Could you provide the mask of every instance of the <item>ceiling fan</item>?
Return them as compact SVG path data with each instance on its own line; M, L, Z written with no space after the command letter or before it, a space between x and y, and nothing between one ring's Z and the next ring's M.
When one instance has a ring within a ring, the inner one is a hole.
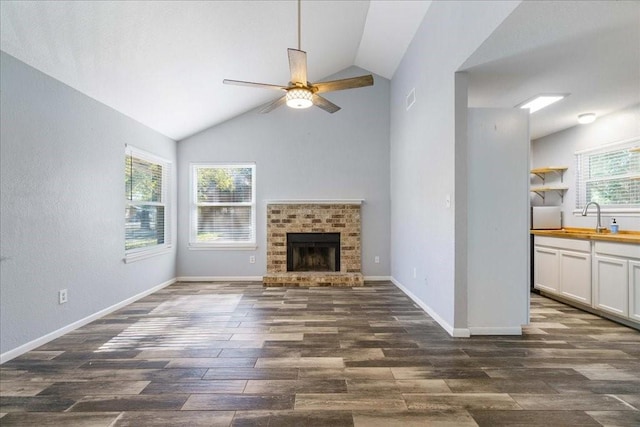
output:
M324 82L311 83L307 81L307 63L306 52L300 49L300 0L298 0L298 49L289 48L288 53L291 78L289 84L285 86L226 79L222 82L226 84L278 90L286 93L282 96L266 105L258 112L267 113L285 104L292 108L302 109L314 105L330 113L334 113L341 108L318 94L329 92L369 86L373 85L373 75L368 75Z

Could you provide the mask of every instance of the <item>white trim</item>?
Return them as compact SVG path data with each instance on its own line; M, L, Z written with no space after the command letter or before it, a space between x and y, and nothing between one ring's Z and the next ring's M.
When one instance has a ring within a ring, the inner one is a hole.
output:
M0 365L55 339L61 336L113 312L155 292L164 288L176 282L175 277L156 286L99 311L36 339L4 353L0 354Z
M226 282L251 281L257 281L261 282L263 280L263 276L182 276L176 278L177 281L184 282L195 282L193 281L211 282L228 281ZM364 281L377 282L392 281L392 276L364 276Z
M640 136L635 136L628 139L616 141L593 147L581 150L575 151L574 154L575 155L590 153L596 153L600 151L609 151L610 148L620 145L630 143L637 141L640 141Z
M522 326L515 326L513 327L469 327L470 334L473 335L522 335Z
M636 171L628 171L626 174L619 171L608 176L603 176L592 178L589 177L591 168L590 157L599 155L608 156L614 153L623 153L639 147L640 140L640 136L636 136L625 140L616 141L587 149L576 151L574 157L576 167L575 180L576 194L574 216L578 212L582 213L582 209L589 201L587 198L587 187L589 183L604 183L615 180L621 181L624 183L630 183L640 178L640 174L634 173ZM636 203L626 203L628 204L616 203L606 204L596 199L601 205L601 212L607 215L627 216L636 217L640 215L640 206ZM616 194L615 200L619 200L620 195Z
M327 204L333 204L356 205L360 205L364 203L364 199L294 199L288 200L267 200L265 204L270 205L297 204L318 204L322 205Z
M210 246L200 245L196 246L191 244L188 246L188 250L202 251L213 250L255 250L259 247L254 244L250 244L245 246L241 245L234 245L224 246L220 245L216 246Z
M364 281L379 282L390 281L392 280L391 276L365 276L363 277Z
M454 328L453 332L452 337L457 338L468 338L471 336L470 332L468 328Z
M163 207L165 210L164 232L163 230L164 242L160 244L139 248L125 249L125 256L123 260L126 263L134 262L139 260L148 258L165 253L171 248L174 238L172 226L173 216L172 206L174 201L173 174L173 162L162 157L127 144L125 144L125 156L131 156L152 163L162 166L162 202L140 201L127 200L125 190L125 207L132 206L134 207L146 205Z
M143 160L153 163L165 163L172 164L171 161L163 157L157 155L148 151L140 149L134 146L125 143L125 154L131 155L142 159Z
M613 207L609 208L604 208L604 206L601 210L601 214L608 215L614 215L622 217L636 217L640 215L640 209L636 208L617 208ZM572 212L573 216L582 216L583 209L574 209ZM587 213L587 217L596 216L595 210L589 210Z
M257 172L256 162L225 163L211 162L190 162L190 169L189 192L190 196L189 203L189 237L188 250L255 250L257 247L257 207L256 186L257 180L256 176ZM199 206L242 206L251 208L251 238L249 241L233 242L226 241L217 243L213 242L197 242L197 212ZM197 196L197 182L198 170L202 168L224 168L229 169L246 168L250 168L252 172L251 194L252 202L228 203L199 203Z
M182 276L176 278L177 281L182 282L229 282L262 281L264 277L260 276Z
M123 259L124 262L128 264L134 262L153 257L166 254L171 253L172 245L167 245L161 248L152 249L154 250L149 249L135 252L127 253Z
M391 277L391 282L402 291L411 299L431 317L450 335L453 337L467 338L470 336L470 332L468 328L455 328L439 316L432 308L427 305L410 291L399 282L395 278Z

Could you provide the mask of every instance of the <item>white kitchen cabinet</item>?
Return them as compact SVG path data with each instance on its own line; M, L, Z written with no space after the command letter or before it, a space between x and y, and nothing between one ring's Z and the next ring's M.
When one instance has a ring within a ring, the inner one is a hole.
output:
M614 314L618 319L625 318L634 322L640 322L640 245L631 243L622 243L598 240L563 238L536 235L534 242L534 287L552 296L556 295L569 303L573 301L588 305L604 314Z
M596 242L594 246L594 265L593 269L594 281L593 285L594 293L594 308L599 309L625 317L635 321L640 320L640 299L638 295L640 276L640 265L640 245L633 244L606 242Z
M534 288L540 290L556 293L559 293L559 250L545 247L535 246L534 253Z
M629 266L629 310L628 314L630 319L636 321L640 321L640 261L631 260L628 262Z
M581 240L536 236L534 251L534 288L559 295L586 304L591 304L591 243L585 240Z
M591 254L582 252L568 251L561 250L559 253L560 294L564 297L569 298L591 306L592 298L591 263Z
M628 313L628 294L629 290L628 269L628 260L597 254L594 258L594 308L606 311L620 316L627 317Z

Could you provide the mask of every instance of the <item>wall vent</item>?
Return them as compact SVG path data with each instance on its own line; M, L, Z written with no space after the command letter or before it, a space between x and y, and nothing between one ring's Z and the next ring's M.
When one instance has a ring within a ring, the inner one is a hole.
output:
M406 110L409 110L415 102L415 88L413 88L409 93L406 98Z

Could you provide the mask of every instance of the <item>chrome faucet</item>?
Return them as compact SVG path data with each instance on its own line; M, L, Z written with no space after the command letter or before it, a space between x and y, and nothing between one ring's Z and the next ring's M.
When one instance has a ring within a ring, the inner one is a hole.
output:
M597 214L596 234L597 233L601 233L605 231L607 227L602 227L601 222L601 213L600 206L597 202L593 201L592 201L588 203L587 203L582 212L582 216L586 216L588 207L592 204L596 206Z

